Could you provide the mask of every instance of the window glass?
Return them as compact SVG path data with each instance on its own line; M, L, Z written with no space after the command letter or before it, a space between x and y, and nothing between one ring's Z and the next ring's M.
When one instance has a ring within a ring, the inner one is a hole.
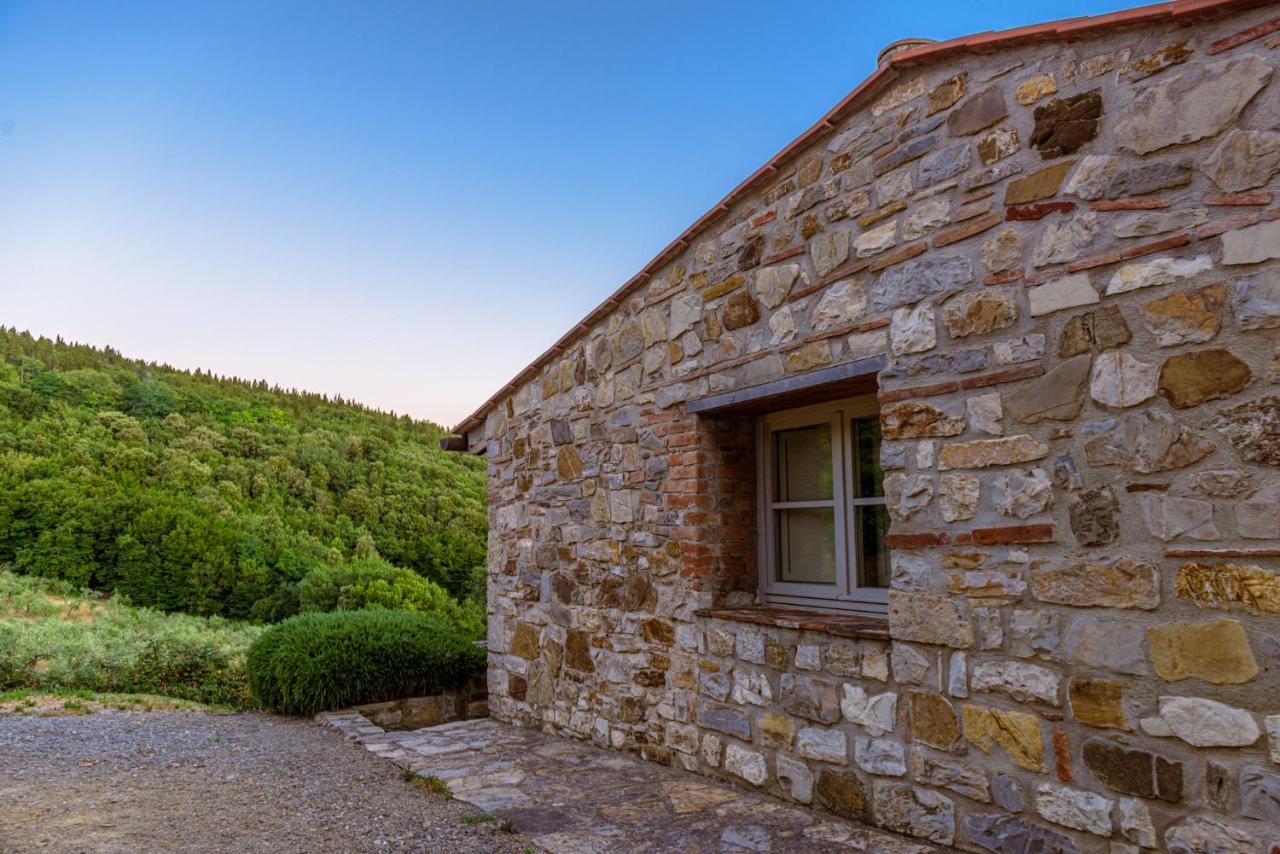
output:
M856 471L855 476L855 498L879 497L883 495L883 475L880 458L881 432L879 416L873 415L865 417L853 419L852 423Z
M855 523L857 530L857 539L859 567L858 587L886 588L889 586L890 571L888 550L885 544L885 537L888 531L890 522L886 507L882 504L855 506Z
M775 511L778 581L798 583L836 584L835 508L806 508Z
M780 412L765 419L761 458L771 465L762 475L765 485L761 503L762 543L767 549L761 562L761 582L770 601L883 614L891 573L886 537L890 524L884 498L879 414L853 415L874 410L873 398L858 398Z
M781 502L833 500L833 483L831 433L830 423L774 432L775 484L775 500Z

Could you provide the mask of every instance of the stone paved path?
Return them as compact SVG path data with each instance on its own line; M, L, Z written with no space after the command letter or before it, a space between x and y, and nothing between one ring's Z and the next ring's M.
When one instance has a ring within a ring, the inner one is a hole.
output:
M384 731L360 715L337 713L318 716L321 722L339 730L374 753L425 776L432 775L447 781L454 797L515 824L516 829L544 849L559 854L606 852L787 852L852 851L880 854L925 854L939 849L738 789L724 783L584 743L483 719L406 731Z

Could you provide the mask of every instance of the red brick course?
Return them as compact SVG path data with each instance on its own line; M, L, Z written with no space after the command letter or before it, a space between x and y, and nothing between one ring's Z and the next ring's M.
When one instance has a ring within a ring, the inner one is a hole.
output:
M1076 203L1068 201L1056 201L1010 207L1006 209L1005 220L1010 221L1036 221L1056 212L1067 213L1073 212L1076 208Z
M974 545L1041 543L1054 542L1054 525L1047 523L972 529L972 536Z
M1211 55L1219 53L1262 37L1280 29L1280 16L1264 22L1213 42L1207 49L1207 53Z
M1136 197L1127 199L1113 200L1101 200L1090 203L1091 209L1097 211L1122 211L1162 209L1170 207L1172 203L1170 200L1148 197Z

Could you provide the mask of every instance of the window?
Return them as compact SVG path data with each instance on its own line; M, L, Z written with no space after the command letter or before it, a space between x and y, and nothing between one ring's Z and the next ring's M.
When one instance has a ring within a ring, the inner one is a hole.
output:
M761 594L772 603L883 614L886 608L889 567L885 538L889 524L883 491L880 458L880 424L875 396L866 396L769 414L758 421L759 460Z

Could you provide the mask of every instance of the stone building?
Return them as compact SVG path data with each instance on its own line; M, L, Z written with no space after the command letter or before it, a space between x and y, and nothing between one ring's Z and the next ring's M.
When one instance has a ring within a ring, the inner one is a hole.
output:
M489 458L489 698L493 715L759 788L796 802L959 849L1010 852L1269 851L1280 842L1280 211L1280 9L1273 3L1183 0L1112 14L887 51L876 71L826 116L738 187L458 428L454 445Z

